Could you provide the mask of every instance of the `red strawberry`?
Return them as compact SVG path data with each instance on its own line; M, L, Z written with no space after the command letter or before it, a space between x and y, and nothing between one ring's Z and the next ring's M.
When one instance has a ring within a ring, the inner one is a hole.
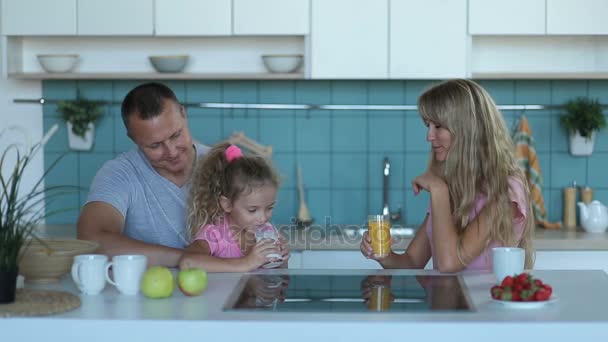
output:
M525 290L521 291L521 300L524 301L530 301L534 300L534 298L535 290Z
M503 289L501 286L497 285L496 285L491 288L491 295L493 299L500 299L503 291Z
M512 291L512 301L520 301L522 300L521 295L522 294L518 291Z
M534 281L533 281L536 286L540 287L544 284L543 283L540 279L534 279Z
M524 272L520 274L515 277L515 283L523 285L524 285L530 282L529 281L530 275Z
M534 298L537 301L545 301L549 299L551 295L548 291L543 288L541 288L535 293Z
M514 283L514 280L512 276L506 276L502 281L501 285L503 288L506 287L513 287Z
M552 293L552 288L551 286L547 284L543 284L539 289L541 289L541 288L549 293L550 296Z

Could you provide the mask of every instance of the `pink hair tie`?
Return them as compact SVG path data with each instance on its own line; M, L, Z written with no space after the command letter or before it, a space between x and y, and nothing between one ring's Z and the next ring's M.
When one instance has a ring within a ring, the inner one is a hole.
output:
M238 146L234 145L230 145L225 151L226 161L230 162L243 156L243 154L241 150Z

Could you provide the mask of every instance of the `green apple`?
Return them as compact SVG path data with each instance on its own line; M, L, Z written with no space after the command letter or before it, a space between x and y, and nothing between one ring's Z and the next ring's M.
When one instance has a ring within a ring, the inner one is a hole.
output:
M161 266L152 266L146 270L142 278L141 286L141 290L144 295L150 298L165 298L171 296L175 287L175 280L172 273L167 267Z
M185 295L190 296L198 296L206 289L208 281L207 278L207 273L203 269L197 268L188 268L181 270L178 274L178 285L180 289Z

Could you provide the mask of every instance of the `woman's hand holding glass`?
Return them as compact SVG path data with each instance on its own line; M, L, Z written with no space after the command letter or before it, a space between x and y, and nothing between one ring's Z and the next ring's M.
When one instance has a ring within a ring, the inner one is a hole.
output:
M392 247L389 254L385 256L381 257L374 255L372 245L371 239L370 235L368 231L365 231L363 235L362 240L360 244L360 250L363 255L368 259L375 260L379 262L383 261L384 260L389 257L392 253ZM391 236L391 245L395 243L395 241Z

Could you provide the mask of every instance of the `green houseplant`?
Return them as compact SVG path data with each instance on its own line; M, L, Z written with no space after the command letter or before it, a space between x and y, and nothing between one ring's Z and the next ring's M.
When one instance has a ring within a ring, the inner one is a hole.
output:
M0 303L8 303L14 301L15 295L15 288L19 262L22 250L34 235L34 230L38 222L50 213L44 213L43 203L63 194L61 186L42 188L43 179L60 159L60 158L50 165L42 176L35 184L32 191L24 194L19 192L24 174L36 154L57 129L56 124L45 136L42 141L22 151L21 146L16 144L7 145L0 158L0 212Z
M103 101L94 100L90 100L80 96L77 100L63 100L58 102L57 110L61 115L62 119L66 122L68 129L68 135L70 148L77 150L89 150L92 146L94 135L94 124L102 115Z
M570 150L571 154L579 156L589 155L593 152L593 148L595 137L595 133L606 126L606 120L602 110L602 106L597 99L592 99L585 97L578 97L568 101L565 105L566 113L560 117L560 124L568 131L570 138Z

